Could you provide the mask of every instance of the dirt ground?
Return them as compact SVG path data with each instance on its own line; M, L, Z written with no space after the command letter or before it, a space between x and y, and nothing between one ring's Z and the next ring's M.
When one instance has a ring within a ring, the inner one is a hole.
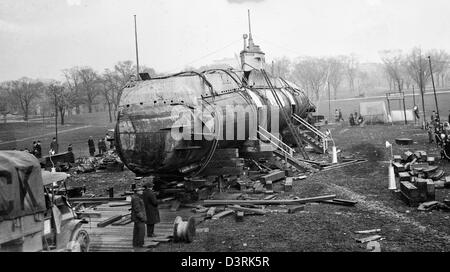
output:
M359 158L366 158L367 162L337 169L320 172L310 176L306 179L294 182L294 189L289 194L301 197L309 197L328 194L336 194L338 198L357 200L358 204L353 207L336 206L327 204L307 204L305 210L293 214L281 213L272 213L262 216L245 216L244 222L235 222L233 215L219 220L206 220L197 227L209 228L209 232L198 233L194 242L187 244L168 243L159 245L153 251L316 251L370 251L365 244L357 243L355 239L373 235L355 234L355 231L380 228L383 239L379 243L382 251L450 251L450 213L442 211L420 212L397 199L388 189L388 171L389 149L385 149L385 140L395 144L395 137L409 137L415 141L411 146L400 146L393 144L395 154L402 154L407 150L425 150L430 155L438 156L438 151L433 144L428 144L428 138L425 132L418 127L401 125L397 126L380 125L361 127L349 127L345 125L333 125L329 127L333 134L336 144L343 154L352 154ZM113 186L116 192L128 190L134 177L133 173L126 171L115 173L99 173L83 174L72 177L72 184L86 185L88 192L105 195L108 187ZM436 200L450 197L450 189L437 189ZM450 174L450 163L442 161L438 163ZM274 190L281 189L281 183L275 183ZM277 199L281 199L288 194L280 193Z

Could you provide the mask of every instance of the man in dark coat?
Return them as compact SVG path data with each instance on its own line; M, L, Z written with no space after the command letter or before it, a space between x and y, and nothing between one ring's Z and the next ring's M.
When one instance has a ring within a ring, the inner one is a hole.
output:
M50 153L52 153L52 155L55 154L59 153L58 152L58 144L56 140L56 137L53 137L53 139L50 145Z
M38 140L36 146L36 156L37 158L41 158L42 156L42 149L40 140Z
M155 193L152 190L153 184L151 181L147 181L144 185L143 199L144 203L147 220L146 222L147 226L147 237L154 237L154 226L155 224L160 222L159 210L158 209L158 204Z
M146 215L145 210L144 203L141 196L138 192L138 190L134 190L134 193L131 198L131 219L134 223L133 234L133 247L143 247L144 243L145 233L145 229Z
M92 136L90 136L88 142L88 144L90 156L94 156L95 154L95 144L93 138L92 140Z

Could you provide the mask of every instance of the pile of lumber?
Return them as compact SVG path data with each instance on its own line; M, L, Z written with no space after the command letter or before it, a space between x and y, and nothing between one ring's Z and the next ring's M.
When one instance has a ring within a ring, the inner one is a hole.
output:
M313 202L336 205L351 206L356 205L356 201L337 199L335 195L327 195L304 198L295 197L288 199L275 199L275 194L261 199L231 199L217 200L213 199L209 200L204 200L201 205L194 207L192 211L199 213L205 213L205 219L216 220L230 215L234 215L237 222L242 222L245 215L265 215L271 213L278 212L293 213L304 210L305 204ZM287 209L279 210L266 208L266 206L288 206Z
M396 191L403 201L410 206L417 207L422 203L431 201L435 201L435 190L450 186L450 176L445 177L445 171L436 165L436 158L428 155L425 151L407 151L402 155L394 155L393 166L395 175L399 185L399 190Z

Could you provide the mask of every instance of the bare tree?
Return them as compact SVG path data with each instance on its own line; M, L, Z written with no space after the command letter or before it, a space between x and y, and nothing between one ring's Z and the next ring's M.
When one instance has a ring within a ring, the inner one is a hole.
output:
M0 83L0 113L3 117L3 120L5 124L6 122L6 115L10 113L11 111L11 103L9 95L7 91L7 85L6 83L2 83L1 85Z
M109 119L112 123L112 117L116 118L116 115L115 115L120 97L123 87L119 76L116 72L106 69L102 76L101 85L101 91L107 103L108 107ZM114 114L111 113L114 112Z
M94 102L94 100L99 94L99 87L98 89L99 79L98 75L92 68L88 67L83 67L78 70L78 74L80 79L80 86L85 100L88 107L89 114L90 113L92 113L92 106Z
M358 68L359 64L357 58L355 54L351 54L351 55L345 58L345 71L348 81L350 88L352 92L355 92L355 82L358 71ZM357 94L360 95L360 93Z
M74 104L78 99L77 94L71 91L67 84L62 83L57 81L54 81L46 86L46 92L47 96L51 102L51 104L56 108L55 110L59 111L61 125L64 125L65 121L65 116L68 111Z
M331 57L327 59L326 60L328 67L328 81L334 91L334 99L336 99L338 90L343 80L344 72L344 57L340 56L342 57Z
M272 69L273 68L273 75L276 76L281 77L285 79L287 79L290 77L291 73L291 71L292 63L290 59L286 57L283 57L279 59L275 59L273 63L273 67L270 68Z
M414 48L411 53L406 56L406 68L409 75L420 88L424 88L427 82L430 78L430 72L429 68L428 61L420 48Z
M307 57L309 58L299 59L294 66L293 74L293 78L297 80L308 93L310 95L314 94L317 100L319 99L320 91L326 82L326 77L328 72L328 68L327 64L325 60L321 58L315 58Z
M385 71L388 78L389 79L397 85L397 89L400 93L403 89L404 83L407 76L405 66L405 60L400 50L387 50L380 52L382 61L383 61Z
M71 67L73 68L63 70L63 73L66 80L65 84L66 83L68 90L74 98L72 102L72 105L70 105L68 110L70 111L71 108L75 107L76 111L76 114L80 114L80 105L83 104L83 98L81 88L81 79L79 73L79 68L77 67Z
M436 82L439 87L443 87L443 82L444 82L443 78L448 68L448 66L450 62L450 57L448 53L444 50L431 49L426 55L431 57L433 75L436 80Z
M39 97L43 87L43 83L39 81L34 80L27 78L20 78L22 79L7 82L6 84L9 96L12 98L12 102L18 105L22 111L24 115L24 120L27 121L29 116L30 108L35 99Z

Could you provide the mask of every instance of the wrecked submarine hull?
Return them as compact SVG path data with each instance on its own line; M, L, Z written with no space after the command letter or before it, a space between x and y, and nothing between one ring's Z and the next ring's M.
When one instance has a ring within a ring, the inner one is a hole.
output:
M136 81L129 83L124 90L120 100L118 117L115 132L116 145L119 156L127 167L138 175L174 176L185 177L200 175L218 148L242 148L246 142L259 140L256 131L260 126L270 131L279 132L283 138L287 124L278 113L280 109L259 69L244 73L229 70L213 69L200 72L184 72L169 76ZM315 108L306 95L295 86L277 78L270 78L272 84L285 112L305 117L308 112L315 111Z

